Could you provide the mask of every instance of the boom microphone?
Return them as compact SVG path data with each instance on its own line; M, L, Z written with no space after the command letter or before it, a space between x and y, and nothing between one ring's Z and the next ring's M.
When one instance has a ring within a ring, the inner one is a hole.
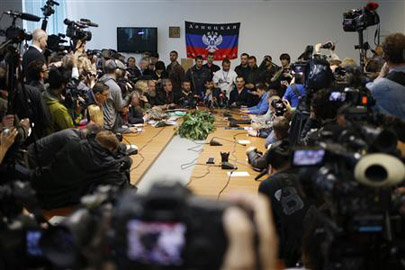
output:
M16 12L11 10L4 12L4 13L11 16L21 18L23 20L38 22L42 19L41 18L37 16L32 14L26 13Z
M80 23L81 23L87 26L92 27L98 27L99 25L90 21L89 19L80 19Z

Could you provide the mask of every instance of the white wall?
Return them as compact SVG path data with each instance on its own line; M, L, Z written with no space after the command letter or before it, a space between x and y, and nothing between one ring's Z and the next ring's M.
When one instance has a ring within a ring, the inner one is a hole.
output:
M211 1L179 1L171 0L149 1L130 0L120 1L102 1L89 0L85 1L74 1L68 2L68 16L72 19L88 18L99 24L100 28L92 28L93 40L88 44L89 48L116 48L116 27L142 26L147 27L158 27L158 49L163 61L168 62L168 55L171 50L177 50L181 57L185 57L184 20L211 23L217 23L241 22L241 26L239 42L239 53L247 52L256 56L260 61L265 54L270 54L276 60L281 53L288 52L294 59L303 52L306 45L329 40L337 41L337 52L341 58L348 57L358 58L358 54L354 49L354 45L358 43L357 33L345 33L342 29L342 13L349 9L362 7L367 1L331 0L291 0L247 1L233 0ZM379 11L382 23L382 34L404 31L405 21L404 15L405 1L401 0L393 1L381 1ZM181 26L181 39L172 39L168 38L168 26ZM371 43L374 36L374 28L369 28L368 33Z

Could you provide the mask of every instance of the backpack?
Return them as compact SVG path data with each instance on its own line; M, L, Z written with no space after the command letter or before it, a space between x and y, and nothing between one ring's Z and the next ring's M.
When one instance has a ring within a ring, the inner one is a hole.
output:
M308 119L309 119L310 113L305 107L304 102L300 102L299 105L293 116L290 127L289 136L290 143L292 147L297 146L299 142L300 136L305 125Z

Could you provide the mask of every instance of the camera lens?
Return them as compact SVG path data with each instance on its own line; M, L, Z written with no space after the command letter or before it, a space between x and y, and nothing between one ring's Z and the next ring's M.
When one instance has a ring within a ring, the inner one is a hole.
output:
M372 182L382 182L386 180L388 176L388 174L386 170L383 166L379 165L373 165L368 168L367 168L365 172L365 176Z

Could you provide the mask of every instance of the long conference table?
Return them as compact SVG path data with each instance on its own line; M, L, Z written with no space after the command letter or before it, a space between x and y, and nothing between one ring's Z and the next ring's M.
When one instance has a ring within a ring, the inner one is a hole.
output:
M205 142L196 142L196 147L199 143L203 146L201 154L195 164L188 186L195 194L214 199L234 191L241 190L257 192L258 186L260 182L253 180L259 173L253 170L247 162L246 149L251 146L257 147L259 150L264 151L264 139L252 137L247 137L247 131L243 130L227 129L228 122L223 115L226 112L230 113L234 119L241 119L239 111L230 111L220 110L216 112L216 119L214 123L215 131L209 135ZM155 128L151 126L144 126L144 132L137 134L130 134L124 135L124 143L137 145L139 150L138 155L132 156L133 164L131 168L131 184L135 185L139 184L145 174L159 156L175 135L176 131L175 127L169 126L159 128ZM220 168L221 157L220 152L229 152L229 162L237 167L237 170L224 170ZM205 163L209 157L215 158L217 162L213 165L209 165ZM223 146L210 146L209 143L213 138L217 141ZM237 172L247 172L250 176L233 177ZM249 144L243 145L238 143L239 140L248 140ZM228 177L230 172L232 172L232 177Z

